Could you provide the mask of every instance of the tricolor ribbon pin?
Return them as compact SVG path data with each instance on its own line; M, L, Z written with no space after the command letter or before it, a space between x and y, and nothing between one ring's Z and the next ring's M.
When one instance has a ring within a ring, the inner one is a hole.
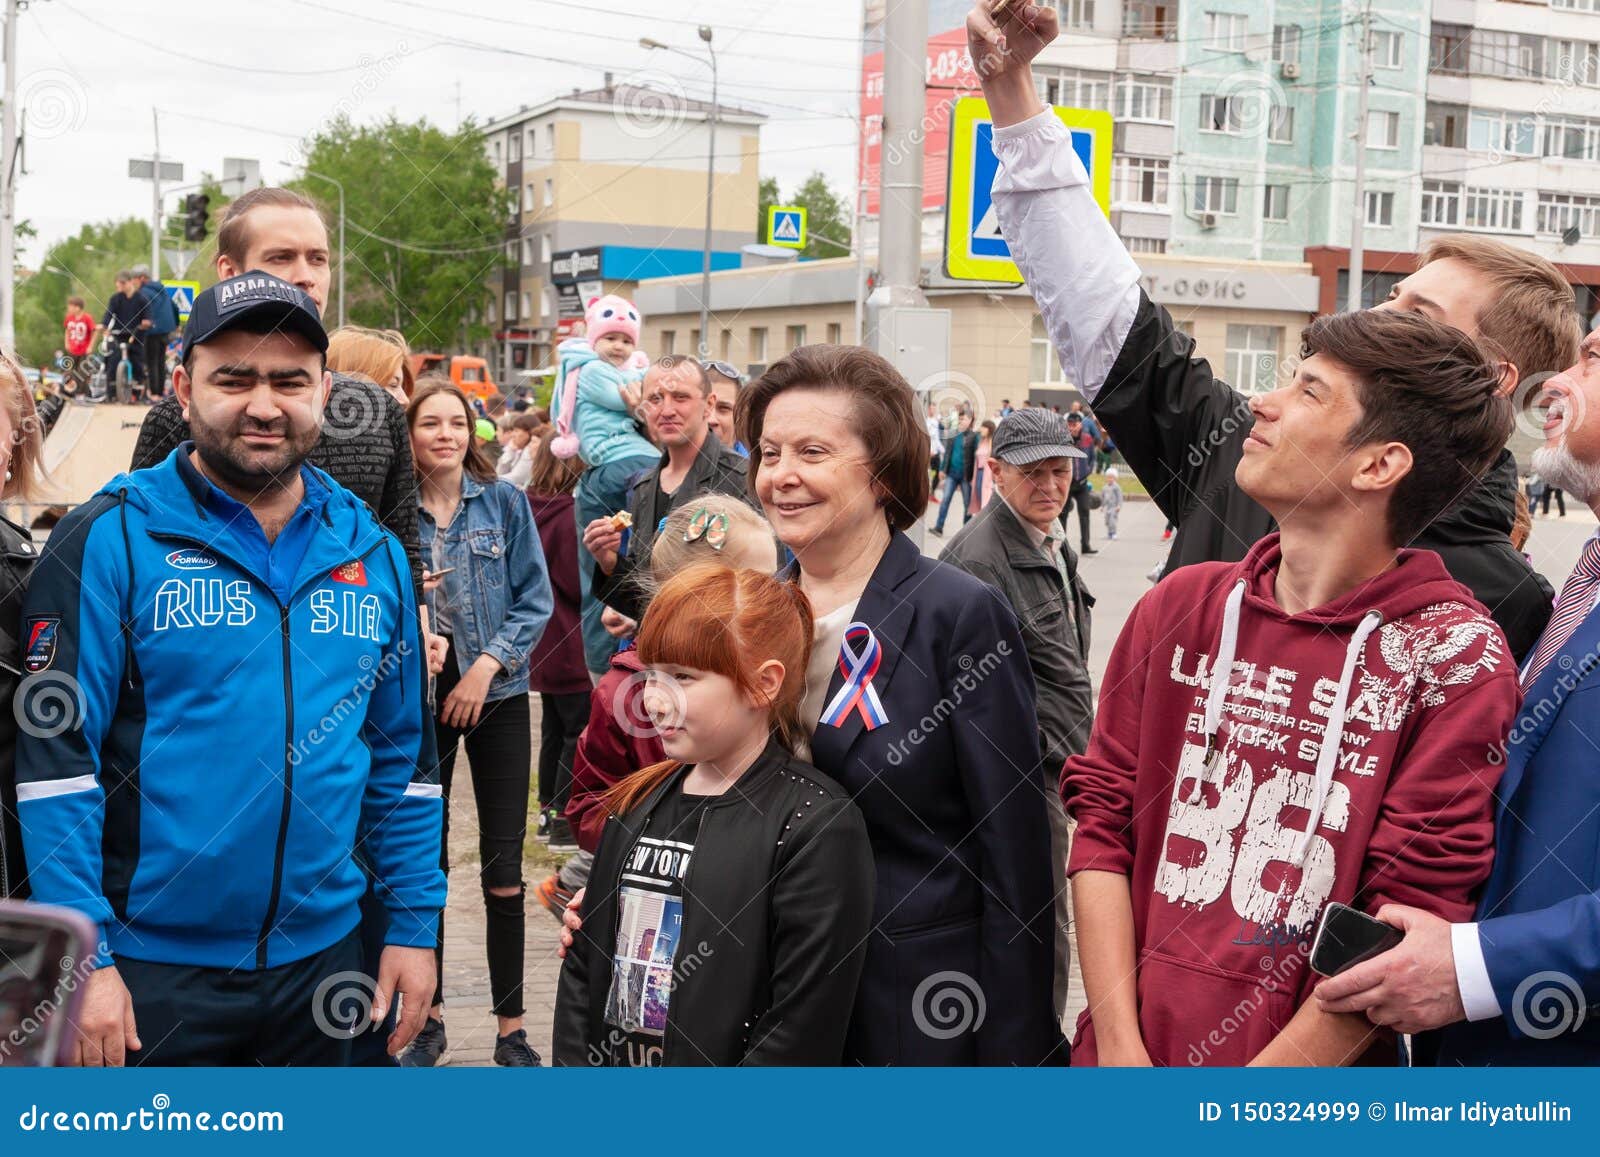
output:
M856 622L846 627L837 664L846 681L824 711L820 722L840 728L854 711L860 711L866 730L870 731L888 722L888 717L872 681L882 662L882 646L866 623ZM851 644L864 644L859 652Z

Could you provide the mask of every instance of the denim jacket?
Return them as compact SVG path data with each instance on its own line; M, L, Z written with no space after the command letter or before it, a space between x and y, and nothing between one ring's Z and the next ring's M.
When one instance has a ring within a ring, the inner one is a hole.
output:
M529 691L528 656L543 632L553 610L553 597L545 560L529 503L521 491L505 481L483 484L464 472L462 480L462 501L449 527L439 528L425 507L419 510L419 536L424 559L430 570L455 568L426 599L432 622L440 595L447 600L456 661L463 675L480 654L489 653L504 667L491 683L486 698L493 701ZM437 535L444 536L436 558L434 550Z

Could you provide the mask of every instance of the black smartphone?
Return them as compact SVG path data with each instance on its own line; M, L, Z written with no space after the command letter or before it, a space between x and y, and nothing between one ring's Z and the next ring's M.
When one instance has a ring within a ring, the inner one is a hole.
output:
M64 1063L73 1039L70 1022L76 1016L90 969L86 963L95 950L94 931L86 918L71 910L23 902L0 901L0 1067L49 1067Z
M1324 908L1314 939L1310 959L1311 970L1330 977L1396 946L1404 939L1402 931L1345 904L1334 902Z

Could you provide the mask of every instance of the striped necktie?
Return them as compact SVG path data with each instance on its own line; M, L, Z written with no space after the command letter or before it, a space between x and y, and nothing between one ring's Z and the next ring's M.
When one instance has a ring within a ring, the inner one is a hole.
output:
M1537 644L1523 684L1525 688L1531 686L1549 663L1567 643L1577 628L1588 616L1595 604L1596 587L1600 580L1600 535L1588 540L1576 566L1564 585L1555 605L1552 616Z

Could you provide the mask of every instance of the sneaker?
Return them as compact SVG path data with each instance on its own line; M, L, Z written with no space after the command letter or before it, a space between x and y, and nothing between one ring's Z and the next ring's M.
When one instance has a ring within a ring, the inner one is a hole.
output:
M929 528L929 533L934 536L943 537L943 530L938 527Z
M1099 553L1097 549L1090 546L1086 545L1082 547L1079 553L1082 555L1093 555Z
M445 1026L441 1020L431 1016L402 1055L399 1062L402 1067L435 1067L447 1048Z
M573 898L574 893L563 887L557 874L552 874L535 887L534 899L549 912L559 922L563 922L566 908Z
M520 1029L508 1035L497 1036L493 1059L497 1065L508 1067L541 1067L541 1059L528 1043L525 1030Z
M552 812L553 817L550 821L548 831L548 845L551 852L574 851L578 850L578 845L573 834L570 824L563 816L557 815Z
M541 807L537 813L536 828L536 839L542 842L547 842L549 838L549 831L553 815L553 809Z

